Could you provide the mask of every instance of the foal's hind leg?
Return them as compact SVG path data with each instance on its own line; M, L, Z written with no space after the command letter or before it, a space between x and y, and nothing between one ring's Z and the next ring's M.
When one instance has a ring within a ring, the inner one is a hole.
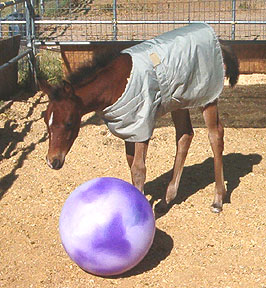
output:
M209 139L214 156L214 161L215 183L216 181L215 187L215 191L214 200L212 206L212 211L218 213L222 211L223 200L226 195L226 191L224 183L223 166L222 153L223 155L224 143L223 138L224 134L224 130L222 125L219 119L218 113L217 102L212 104L205 107L203 111L203 115L209 134Z
M156 208L158 212L162 212L167 210L168 205L171 201L175 199L176 196L185 161L192 139L194 135L193 130L190 119L189 110L186 109L182 110L177 110L172 112L171 115L175 126L176 134L176 153L174 165L172 178L167 188L165 199L160 202Z

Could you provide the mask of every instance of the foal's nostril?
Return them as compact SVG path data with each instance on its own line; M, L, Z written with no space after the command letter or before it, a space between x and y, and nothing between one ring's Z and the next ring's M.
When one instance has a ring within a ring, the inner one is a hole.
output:
M55 169L59 169L63 166L62 165L59 159L54 159L52 163L52 168Z
M47 154L46 159L46 161L48 165L50 168L58 170L58 169L62 168L62 167L64 163L64 158L61 159L59 155L59 157L50 158Z

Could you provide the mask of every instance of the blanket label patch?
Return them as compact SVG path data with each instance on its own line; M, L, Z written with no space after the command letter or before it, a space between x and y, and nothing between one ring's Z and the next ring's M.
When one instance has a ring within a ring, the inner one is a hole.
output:
M153 53L151 55L150 53L150 58L152 62L154 67L159 66L157 65L161 64L161 61L158 55L159 54Z

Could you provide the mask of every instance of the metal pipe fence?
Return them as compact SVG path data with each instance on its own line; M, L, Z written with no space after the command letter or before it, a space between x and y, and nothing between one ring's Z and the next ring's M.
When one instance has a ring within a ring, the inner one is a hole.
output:
M13 1L1 2L0 5L0 12L5 8L12 7L13 13L9 14L3 22L1 17L0 24L0 38L4 38L4 33L2 28L2 24L9 24L7 36L9 37L11 36L20 35L26 39L27 47L21 47L19 54L5 63L0 66L0 71L1 71L7 68L11 65L19 62L22 58L22 62L27 56L28 69L31 86L34 90L36 87L36 79L35 56L34 33L34 17L35 19L33 3L31 0L11 0ZM22 4L25 9L24 13L18 12L17 8L19 4ZM24 68L25 71L25 66L23 61L22 65L18 65ZM6 51L0 51L2 54ZM25 18L25 20L21 19Z

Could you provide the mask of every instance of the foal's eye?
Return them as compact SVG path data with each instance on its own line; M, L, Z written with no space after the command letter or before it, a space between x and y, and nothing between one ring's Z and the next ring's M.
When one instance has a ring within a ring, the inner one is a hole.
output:
M65 125L66 129L68 129L72 128L73 123L71 122L67 122Z

